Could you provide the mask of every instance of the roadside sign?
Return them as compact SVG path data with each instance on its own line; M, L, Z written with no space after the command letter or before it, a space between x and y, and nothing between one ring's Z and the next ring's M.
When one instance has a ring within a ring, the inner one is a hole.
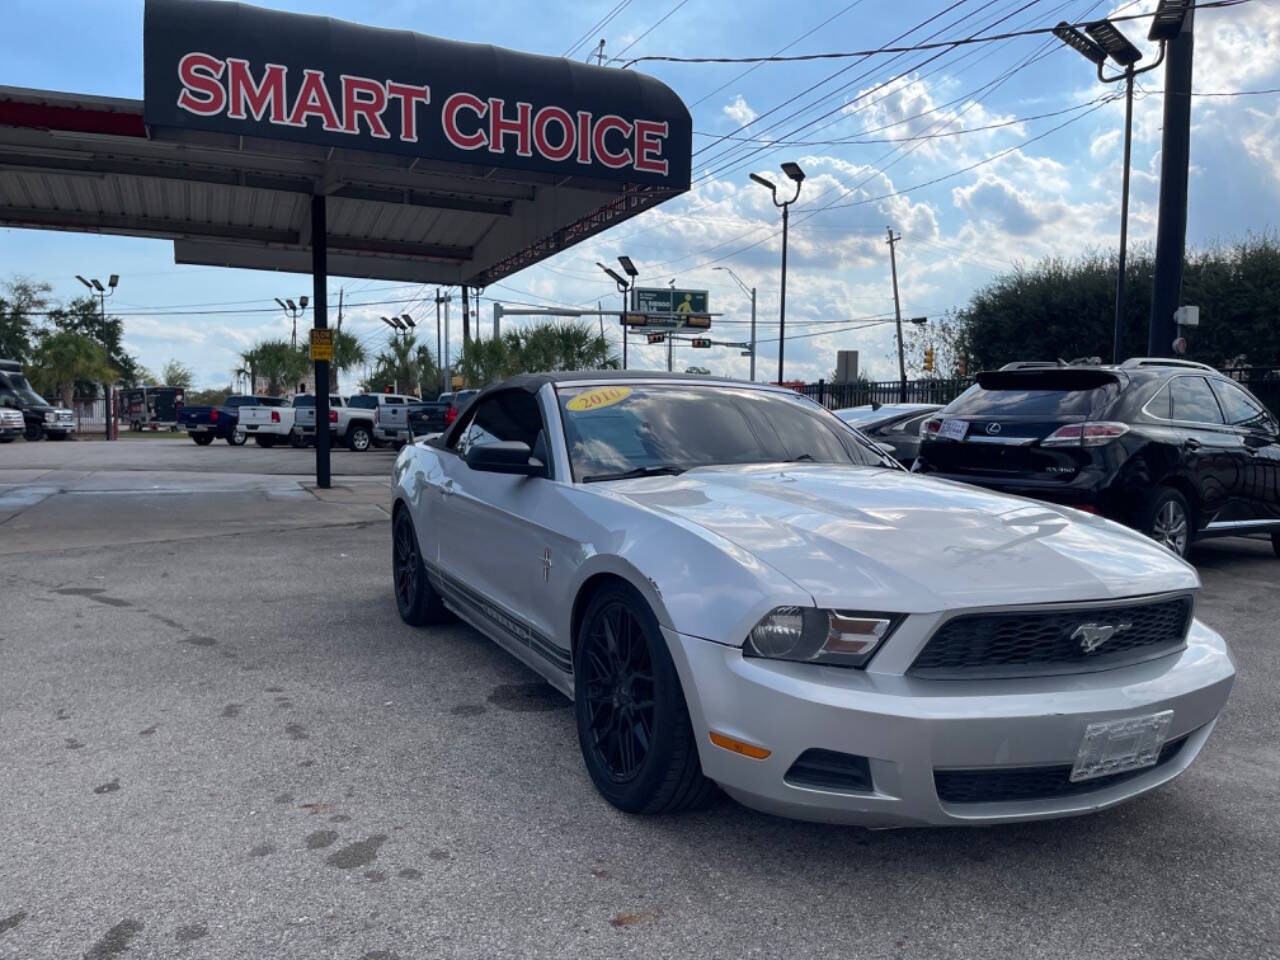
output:
M710 348L712 345L712 340L705 338L696 338L691 341L691 346L695 348Z
M333 349L334 331L330 329L311 329L310 334L310 358L312 362L333 362Z
M650 344L662 344L665 340L665 333L652 333L647 335L647 342Z
M637 288L632 291L631 309L645 315L658 315L650 318L649 322L669 325L672 320L683 322L686 326L707 328L710 324L708 291L704 290L692 290L665 288Z

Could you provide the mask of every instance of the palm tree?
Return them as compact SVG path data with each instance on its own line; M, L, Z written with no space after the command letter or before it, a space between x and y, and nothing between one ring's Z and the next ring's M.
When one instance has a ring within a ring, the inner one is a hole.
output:
M354 367L364 364L367 359L366 351L355 336L347 332L339 330L334 333L333 346L333 359L331 366L333 373L332 378L332 391L339 392L339 374Z
M259 342L249 351L241 355L253 381L252 390L256 390L256 377L261 376L268 380L268 393L277 397L291 385L305 377L309 364L306 347L295 348L286 340L269 340Z
M73 400L76 381L111 384L119 378L118 371L110 364L106 348L88 335L67 331L60 331L45 335L37 346L33 376L42 391L60 391L63 406L71 407Z

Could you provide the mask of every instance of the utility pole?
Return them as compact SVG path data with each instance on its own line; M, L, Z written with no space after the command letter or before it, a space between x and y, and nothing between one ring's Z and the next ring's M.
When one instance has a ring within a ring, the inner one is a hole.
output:
M895 244L901 239L901 235L895 236L891 227L887 228L888 238L887 242L890 248L895 308L895 315L897 342L897 348L900 372L900 397L899 402L905 403L907 398L905 359L902 329L902 323L898 285L896 270L896 251Z
M435 299L436 315L437 352L435 357L438 369L439 376L441 383L441 392L444 392L443 383L443 359L441 343L441 305L445 301L440 289L438 287ZM495 327L496 329L497 320L495 316Z
M469 299L469 291L465 282L462 286L463 337L463 350L465 352L469 344L470 338L470 322Z
M1172 343L1176 335L1174 313L1180 302L1186 228L1192 94L1194 39L1193 33L1194 7L1188 7L1179 33L1167 43L1160 184L1152 305L1149 328L1148 355L1155 357L1174 356Z

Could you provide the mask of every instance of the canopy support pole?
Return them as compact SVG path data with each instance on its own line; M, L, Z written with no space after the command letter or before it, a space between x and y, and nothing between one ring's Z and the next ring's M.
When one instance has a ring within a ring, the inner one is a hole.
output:
M327 330L327 251L326 198L322 193L311 198L311 235L313 282L313 310L314 330ZM329 412L330 378L329 361L316 359L314 363L316 426L315 442L316 458L316 487L327 490L331 486Z

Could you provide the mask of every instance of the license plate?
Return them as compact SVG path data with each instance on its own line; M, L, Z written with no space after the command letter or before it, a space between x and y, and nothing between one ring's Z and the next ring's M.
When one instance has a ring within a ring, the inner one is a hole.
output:
M1073 783L1152 766L1156 764L1173 716L1171 709L1156 714L1090 724L1086 728L1070 778Z
M969 425L967 421L956 419L945 419L939 431L939 437L960 441L964 439Z

